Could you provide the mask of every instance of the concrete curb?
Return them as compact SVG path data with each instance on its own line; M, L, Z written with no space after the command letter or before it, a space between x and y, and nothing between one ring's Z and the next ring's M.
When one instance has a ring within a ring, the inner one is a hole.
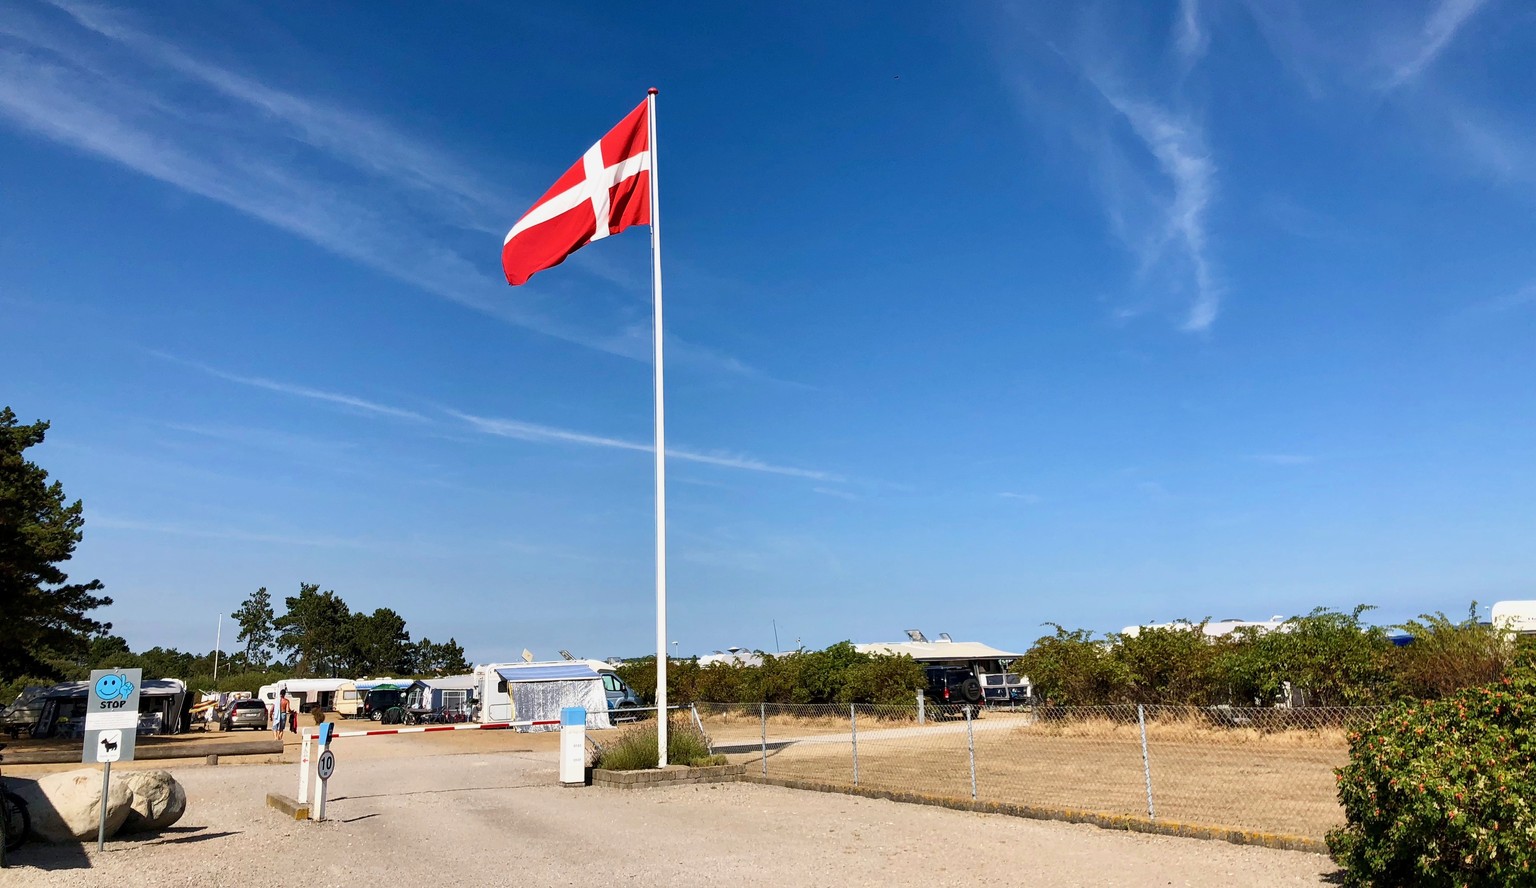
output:
M654 769L627 771L592 769L592 785L618 789L643 789L740 781L746 769L745 764L697 767L671 766L665 769Z
M310 810L307 802L299 802L290 797L277 793L269 793L266 797L267 806L275 809L285 816L297 821L308 820L310 815Z
M927 795L913 792L895 791L772 777L743 773L739 779L743 782L801 790L835 793L982 813L1000 814L1034 819L1089 824L1108 829L1151 834L1222 841L1234 844L1324 854L1328 854L1326 842L1314 838L1158 820L1061 808L1049 808L1009 803L979 801Z

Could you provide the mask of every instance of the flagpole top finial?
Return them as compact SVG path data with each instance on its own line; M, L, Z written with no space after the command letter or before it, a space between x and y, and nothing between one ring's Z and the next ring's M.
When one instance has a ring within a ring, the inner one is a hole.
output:
M647 90L648 95L654 95L658 94L659 90L654 87L652 87Z

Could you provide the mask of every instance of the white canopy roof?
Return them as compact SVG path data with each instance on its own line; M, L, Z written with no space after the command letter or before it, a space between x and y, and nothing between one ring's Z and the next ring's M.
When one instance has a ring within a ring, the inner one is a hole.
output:
M1014 659L1021 654L1004 651L979 642L940 641L925 642L889 642L858 644L854 646L859 653L894 655L906 654L919 661Z

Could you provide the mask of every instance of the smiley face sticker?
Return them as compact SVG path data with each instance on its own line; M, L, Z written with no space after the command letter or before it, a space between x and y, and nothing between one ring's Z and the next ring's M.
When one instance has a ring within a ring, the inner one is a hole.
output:
M125 677L117 674L108 674L99 678L95 684L95 692L102 701L125 700L132 694L134 687Z

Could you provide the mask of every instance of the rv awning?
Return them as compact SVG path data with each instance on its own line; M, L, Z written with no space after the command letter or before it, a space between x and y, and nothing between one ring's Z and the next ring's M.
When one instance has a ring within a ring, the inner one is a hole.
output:
M599 678L598 673L586 665L573 664L558 665L499 668L496 673L503 679L509 682L554 681L586 680Z

